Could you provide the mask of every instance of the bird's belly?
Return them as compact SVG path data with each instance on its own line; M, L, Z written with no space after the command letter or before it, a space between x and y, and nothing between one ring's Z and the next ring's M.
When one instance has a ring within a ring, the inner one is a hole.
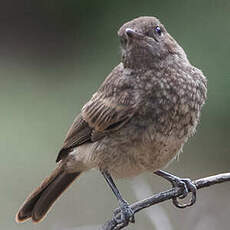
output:
M166 166L180 151L184 142L173 137L158 137L153 140L145 142L133 142L130 144L122 144L120 143L116 146L107 146L103 149L101 148L94 156L97 162L97 166L102 170L107 170L113 177L120 178L130 177L135 176L146 171L150 171L153 172Z

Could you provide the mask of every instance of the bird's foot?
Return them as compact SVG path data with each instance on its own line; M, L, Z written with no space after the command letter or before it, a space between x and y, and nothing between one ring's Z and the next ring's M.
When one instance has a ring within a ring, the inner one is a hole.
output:
M116 229L120 229L122 227L126 226L130 223L135 223L134 212L129 205L124 199L123 201L119 201L119 204L120 208L118 208L114 211L113 216L114 220L116 221L117 225Z
M179 208L185 208L193 205L196 201L196 195L197 189L195 185L191 180L192 179L186 178L181 178L174 176L170 182L172 183L173 187L177 187L181 188L183 192L181 196L177 197L180 199L184 199L191 191L192 195L191 200L187 203L181 204L176 197L172 199L175 206Z

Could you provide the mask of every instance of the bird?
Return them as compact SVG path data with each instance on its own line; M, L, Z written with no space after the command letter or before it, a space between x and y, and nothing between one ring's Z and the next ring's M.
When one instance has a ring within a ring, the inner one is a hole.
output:
M178 200L174 198L174 205L181 208L193 205L196 199L196 188L192 181L175 176L162 170L172 161L176 158L189 138L194 134L200 119L200 114L207 96L207 80L202 71L190 63L184 50L174 38L169 34L164 26L156 17L148 16L141 16L123 24L118 31L121 49L121 61L106 78L99 88L82 108L68 131L62 147L59 152L56 160L57 164L51 175L45 178L42 182L25 200L16 215L16 222L23 222L30 219L36 224L44 219L48 211L57 199L72 182L85 172L95 167L103 176L118 200L120 215L115 216L116 221L134 222L134 213L116 186L113 178L117 179L134 177L144 172L150 172L162 177L171 182L174 187L178 186L183 188L183 197L192 191L192 200L186 204L180 204Z

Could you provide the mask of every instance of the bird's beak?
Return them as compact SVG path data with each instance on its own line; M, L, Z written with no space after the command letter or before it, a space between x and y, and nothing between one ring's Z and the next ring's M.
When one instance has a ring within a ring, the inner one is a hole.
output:
M127 37L128 38L132 38L130 39L134 38L138 39L143 38L143 35L142 34L137 32L134 30L130 28L126 28L125 30Z

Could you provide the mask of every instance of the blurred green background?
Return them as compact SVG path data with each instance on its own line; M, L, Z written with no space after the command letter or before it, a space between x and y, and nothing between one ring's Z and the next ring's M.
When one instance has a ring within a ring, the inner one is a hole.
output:
M0 229L15 230L41 230L94 229L111 217L112 211L117 205L115 198L99 173L92 171L80 177L55 205L44 222L36 225L29 222L20 225L15 223L14 218L18 208L27 196L55 166L56 155L63 142L65 135L75 116L111 70L120 60L119 43L116 32L123 23L138 16L157 16L184 49L192 63L203 70L208 79L208 100L203 110L200 125L196 134L185 147L179 161L174 161L167 170L183 177L197 178L230 170L230 143L229 139L230 127L229 115L230 111L230 1L226 0L200 0L162 1L158 0L126 1L119 0L113 1L72 0L64 1L58 0L22 1L11 0L0 3L0 102L1 108L0 131ZM150 209L156 213L147 215L144 212L136 215L136 223L127 229L175 229L200 230L229 229L230 201L229 194L230 184L226 183L198 192L198 203L192 208L180 210L173 207L170 201ZM137 185L143 189L141 193L143 198L145 192L144 185L149 186L150 192L155 193L170 187L166 182L149 173L132 180L121 180L117 182L123 196L131 203L137 199ZM155 224L163 218L160 228ZM163 225L168 221L168 227Z

